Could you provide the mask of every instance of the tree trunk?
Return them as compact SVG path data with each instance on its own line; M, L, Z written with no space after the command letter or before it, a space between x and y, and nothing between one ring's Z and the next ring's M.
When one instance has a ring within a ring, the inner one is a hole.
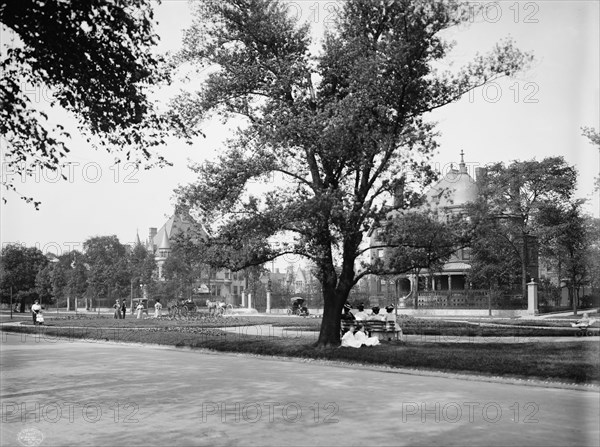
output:
M571 291L573 310L573 315L578 315L578 295L576 285L576 277L573 275L571 279L571 283L572 293Z
M343 297L334 291L332 294L327 294L323 292L324 308L323 317L318 340L317 341L316 346L340 346L341 315L342 309L347 297Z
M319 337L315 346L340 346L341 315L343 306L346 302L353 284L353 279L354 273L351 269L342 274L338 282L333 265L322 267L322 277L324 278L322 286L324 312Z
M528 247L527 235L524 233L522 233L522 281L522 297L525 298L527 297L527 277L529 264Z
M414 309L418 309L419 289L419 272L416 272L415 277L414 287L413 304Z

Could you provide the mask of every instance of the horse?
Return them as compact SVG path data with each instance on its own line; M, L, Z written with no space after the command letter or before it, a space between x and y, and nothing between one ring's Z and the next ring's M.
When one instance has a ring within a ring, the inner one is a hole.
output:
M213 313L216 315L218 313L223 314L225 309L225 305L226 303L222 301L215 301L213 302L207 299L206 301L206 305L210 314Z

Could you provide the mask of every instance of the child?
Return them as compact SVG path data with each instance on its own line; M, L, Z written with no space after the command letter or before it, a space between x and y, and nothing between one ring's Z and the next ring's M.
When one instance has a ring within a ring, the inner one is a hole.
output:
M351 325L348 330L344 335L341 340L342 344L340 345L343 347L347 347L360 348L362 345L362 343L356 339L354 333L355 329L355 325Z
M156 299L155 309L155 313L154 317L158 319L161 315L162 304L160 303L160 299Z
M363 345L368 346L374 346L379 345L379 339L376 337L369 337L365 334L363 325L359 325L358 327L358 331L355 335L355 339Z

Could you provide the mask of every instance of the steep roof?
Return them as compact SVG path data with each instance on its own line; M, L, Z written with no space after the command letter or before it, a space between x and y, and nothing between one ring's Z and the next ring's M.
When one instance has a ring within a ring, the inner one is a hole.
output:
M166 232L163 232L163 234L161 242L158 248L158 250L170 250L171 246L170 247L169 239Z
M185 215L181 213L176 213L170 217L167 221L157 232L152 241L153 245L161 249L165 239L165 237L170 249L170 243L169 243L176 234L186 232L193 226L198 225L189 215ZM203 226L202 228L202 233L207 234Z

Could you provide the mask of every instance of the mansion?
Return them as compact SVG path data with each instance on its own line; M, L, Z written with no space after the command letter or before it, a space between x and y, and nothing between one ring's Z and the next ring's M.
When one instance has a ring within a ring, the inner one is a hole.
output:
M286 296L316 294L315 290L320 290L316 280L309 270L298 263L289 263L281 270L272 263L268 272L263 272L258 280L261 285L260 290L256 290L253 302L259 305L265 300L263 295L267 287L271 287L275 295ZM193 293L196 299L204 297L212 299L216 298L229 304L236 305L242 305L242 293L250 289L243 270L236 272L226 269L207 269L203 272L199 272L194 284ZM143 244L137 234L135 244L140 244L153 254L157 267L156 275L159 281L165 281L163 269L165 263L171 254L174 241L178 234L185 233L196 224L189 215L174 213L160 228L150 227L148 237Z
M470 262L470 248L464 248L456 251L439 271L430 271L422 269L418 276L413 274L394 275L386 277L371 275L360 284L360 291L367 295L372 304L384 305L398 302L401 307L412 307L413 299L417 291L419 296L419 303L424 304L427 299L427 295L459 296L469 289L467 275L471 267ZM470 174L464 161L464 153L461 151L461 160L457 169L452 165L447 173L425 193L425 202L430 208L440 211L442 217L459 214L464 211L466 205L477 198L479 190L478 181L485 172L484 168L475 168L474 179ZM377 258L385 258L385 248L369 249L369 260L372 264ZM377 246L379 230L369 232L368 242L369 246ZM399 211L392 211L391 217L398 215Z
M147 250L153 253L157 266L157 276L159 281L164 281L163 266L171 254L175 237L179 234L187 232L195 223L189 215L175 213L159 228L153 227L149 228L149 234L147 239L143 244L140 240L139 235L136 235L136 244L144 245ZM240 304L241 296L246 287L246 283L243 272L235 272L225 269L217 270L208 268L204 275L200 272L194 283L193 292L195 296L217 297L228 304Z

